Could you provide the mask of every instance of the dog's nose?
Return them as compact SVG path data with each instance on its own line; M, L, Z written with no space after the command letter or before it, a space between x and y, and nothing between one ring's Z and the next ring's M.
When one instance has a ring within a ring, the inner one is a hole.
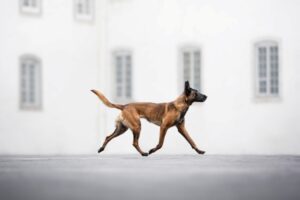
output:
M204 97L203 97L205 101L207 98L207 96L205 94Z

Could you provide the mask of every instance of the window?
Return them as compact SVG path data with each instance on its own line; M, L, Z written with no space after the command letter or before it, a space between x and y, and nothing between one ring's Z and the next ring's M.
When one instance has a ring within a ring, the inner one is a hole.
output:
M93 15L94 15L93 11L94 5L94 0L74 0L75 18L78 20L82 20L89 21L93 20Z
M114 58L115 78L115 98L123 100L121 99L127 100L132 98L132 57L130 52L128 51L118 51L114 53Z
M41 62L36 58L37 57L25 55L27 56L22 56L20 60L20 105L21 109L40 109L41 107Z
M22 13L36 14L40 14L41 10L41 0L19 0L20 2L20 9Z
M180 75L184 78L182 82L181 80L180 87L182 87L184 81L189 81L191 86L192 87L199 90L201 89L201 83L200 85L201 79L200 80L201 62L201 52L199 48L195 48L190 47L186 48L183 48L180 53L181 61L181 71ZM179 79L182 80L182 79L183 78Z
M276 42L272 41L264 41L256 44L255 48L256 56L256 90L257 96L266 97L275 97L279 96L279 50L278 45Z

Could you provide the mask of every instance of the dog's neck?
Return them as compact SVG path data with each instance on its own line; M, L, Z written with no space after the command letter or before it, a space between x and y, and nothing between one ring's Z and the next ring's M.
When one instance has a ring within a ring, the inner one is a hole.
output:
M180 95L174 102L173 101L174 105L178 111L182 112L187 111L187 110L191 104L188 101L187 97L183 94L184 95Z

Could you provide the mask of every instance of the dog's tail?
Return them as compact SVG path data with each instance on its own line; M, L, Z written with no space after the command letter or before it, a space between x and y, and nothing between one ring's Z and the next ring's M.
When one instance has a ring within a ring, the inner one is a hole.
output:
M102 93L98 91L93 89L93 90L90 91L92 92L96 95L97 95L100 100L107 106L111 108L116 108L122 110L123 110L125 106L124 105L114 104L109 101Z

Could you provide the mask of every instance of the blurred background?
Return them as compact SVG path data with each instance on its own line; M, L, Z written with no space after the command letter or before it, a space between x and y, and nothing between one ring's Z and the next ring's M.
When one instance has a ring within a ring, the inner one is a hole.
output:
M189 80L192 86L208 96L208 100L202 104L193 104L186 116L186 126L191 136L200 148L211 154L300 154L300 124L299 92L300 84L300 0L251 0L246 1L232 0L59 0L3 0L0 10L0 154L95 154L106 136L114 130L114 123L119 111L105 107L89 89L99 89L113 102L124 103L139 101L164 102L172 101L183 92L184 80ZM195 153L190 146L177 132L176 128L170 128L167 134L164 146L158 153L163 154L178 154ZM132 133L128 131L108 144L104 154L119 154L138 153L132 146ZM142 120L142 129L140 144L143 150L148 150L156 145L158 141L159 127Z

